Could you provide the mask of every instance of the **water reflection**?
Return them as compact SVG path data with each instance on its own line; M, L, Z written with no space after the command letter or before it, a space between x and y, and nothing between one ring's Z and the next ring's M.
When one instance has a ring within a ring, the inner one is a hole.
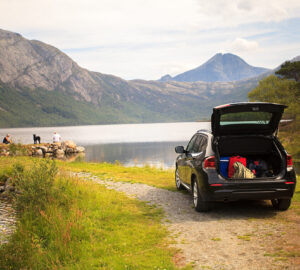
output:
M85 160L87 161L102 162L106 161L107 162L113 163L117 160L124 164L126 166L142 166L148 164L152 166L168 168L169 167L174 167L175 161L177 155L174 150L175 146L180 145L186 146L187 141L180 141L178 142L157 142L135 143L127 143L107 144L103 144L90 146L86 146L86 155Z

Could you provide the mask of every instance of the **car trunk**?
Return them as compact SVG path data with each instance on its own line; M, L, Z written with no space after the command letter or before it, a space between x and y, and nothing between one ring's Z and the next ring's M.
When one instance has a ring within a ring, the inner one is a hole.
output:
M285 162L285 155L280 149L281 147L277 141L274 137L260 136L247 136L224 136L219 138L216 144L216 154L218 170L221 175L225 178L230 179L227 175L222 174L220 167L225 157L230 158L228 157L240 156L247 159L247 167L251 169L254 162L259 162L260 164L264 164L263 168L256 169L255 176L253 179L277 178L280 174L284 174Z
M218 170L223 173L223 177L228 178L223 166L226 159L238 156L242 157L242 162L233 166L234 162L229 162L230 178L233 171L235 174L234 179L241 179L243 174L243 178L252 179L275 178L284 173L285 153L283 153L282 147L274 135L277 131L279 123L286 105L258 102L253 103L247 102L245 103L235 103L222 105L214 108L211 120L212 130L215 140L216 153ZM246 166L250 171L245 168ZM255 173L255 176L251 173Z

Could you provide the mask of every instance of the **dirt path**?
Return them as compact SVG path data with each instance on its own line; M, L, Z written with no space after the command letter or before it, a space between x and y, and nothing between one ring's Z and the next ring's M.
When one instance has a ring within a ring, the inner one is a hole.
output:
M134 184L122 182L104 181L97 177L84 173L79 173L78 176L83 177L104 185L108 188L123 192L127 195L150 203L162 208L166 214L165 224L169 230L176 238L176 242L175 247L182 250L182 254L177 256L174 261L178 264L192 263L196 269L251 269L255 270L268 269L300 269L295 263L290 263L286 257L281 257L279 252L283 252L278 247L286 245L285 235L289 227L294 225L283 221L279 222L278 213L272 210L271 204L259 202L247 202L223 203L217 204L214 210L208 213L197 213L192 206L192 196L186 192L174 192L149 186L144 184ZM275 256L272 252L277 251Z

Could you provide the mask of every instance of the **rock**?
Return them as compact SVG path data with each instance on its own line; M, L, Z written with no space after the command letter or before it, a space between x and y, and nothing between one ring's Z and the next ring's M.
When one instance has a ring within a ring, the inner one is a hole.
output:
M71 148L67 147L65 150L66 155L67 154L71 154L75 153L76 149L77 148Z
M77 146L76 149L77 154L78 153L82 153L85 152L85 148L81 146Z
M37 148L41 150L42 150L43 153L47 153L48 152L48 148L45 146L41 146Z
M55 152L55 156L58 157L63 157L65 153L64 150L60 149L57 149Z
M72 149L76 149L76 144L72 141L65 141L61 143L63 144L62 145L63 149L71 148Z
M36 149L36 152L35 150L34 155L41 156L43 156L43 151L40 149Z

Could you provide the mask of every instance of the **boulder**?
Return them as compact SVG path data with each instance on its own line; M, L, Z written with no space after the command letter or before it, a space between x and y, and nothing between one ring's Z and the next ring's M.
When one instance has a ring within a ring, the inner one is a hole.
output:
M45 146L41 146L37 148L41 150L42 150L43 154L44 153L48 152L48 148Z
M77 154L78 153L82 153L85 152L85 148L81 146L77 146L76 149Z
M56 149L58 150L55 150L55 156L58 157L63 157L65 153L64 150L60 149Z
M43 156L43 151L41 149L37 149L34 151L34 155L39 156Z
M66 155L67 154L71 154L75 153L76 149L77 148L71 148L67 147L65 150Z
M62 143L60 142L54 142L56 143L52 143L51 146L57 148L61 148L62 147Z
M62 145L63 149L71 148L72 149L76 149L76 144L72 141L65 141L61 143L63 144Z

